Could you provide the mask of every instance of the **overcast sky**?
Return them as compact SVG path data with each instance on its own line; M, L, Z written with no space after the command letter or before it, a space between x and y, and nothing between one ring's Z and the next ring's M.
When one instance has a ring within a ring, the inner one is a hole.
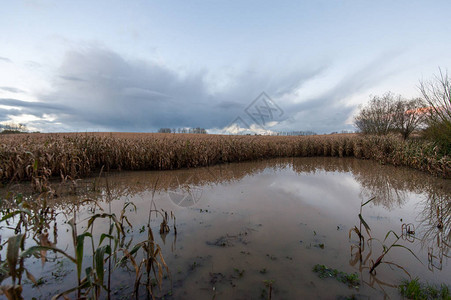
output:
M320 133L353 129L352 118L359 104L367 102L371 95L379 95L389 91L409 97L420 96L417 88L419 80L431 78L441 68L450 70L451 60L451 1L261 1L111 1L18 1L0 0L0 122L22 122L32 129L47 132L76 131L155 131L161 127L203 127L212 132L220 132L225 128L250 128L254 130L310 130Z

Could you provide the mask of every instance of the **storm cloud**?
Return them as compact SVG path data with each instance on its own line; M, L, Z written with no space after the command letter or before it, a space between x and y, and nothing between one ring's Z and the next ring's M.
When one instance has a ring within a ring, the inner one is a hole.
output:
M229 76L229 86L218 91L212 91L212 83L207 72L200 71L183 74L159 64L140 60L127 60L115 52L95 48L82 52L68 52L53 80L51 92L37 95L39 102L28 102L11 99L0 99L0 104L19 107L26 113L39 116L46 114L53 114L55 123L61 123L80 130L96 128L125 131L147 131L165 127L175 128L186 127L223 128L239 115L254 98L264 90L275 95L283 95L320 72L320 68L296 72L268 80L268 74L263 74L257 70L250 70Z
M129 60L112 51L96 48L91 48L84 51L75 51L67 52L53 79L51 92L35 95L40 101L32 102L6 98L0 99L0 104L20 109L0 111L3 120L8 115L28 114L41 118L51 115L53 121L32 121L34 127L44 126L44 130L59 131L63 128L72 128L79 131L92 130L131 131L154 131L161 127L177 128L182 127L200 127L219 130L225 127L238 117L246 118L245 109L264 90L285 112L276 122L276 130L314 130L318 132L326 132L346 127L345 123L355 106L345 106L341 101L349 92L364 88L367 84L358 79L365 68L346 77L334 87L325 91L310 99L302 99L302 94L296 94L303 84L326 71L329 66L303 68L277 76L266 70L251 69L227 75L226 84L205 71L179 72L157 63L139 60ZM15 91L13 88L3 87L4 90ZM247 119L248 125L253 125L251 120ZM371 83L378 78L370 79Z
M26 92L22 90L17 88L11 87L0 87L0 91L1 90L13 93L24 93Z
M1 61L9 63L13 63L12 62L9 58L4 57L0 57L0 61Z

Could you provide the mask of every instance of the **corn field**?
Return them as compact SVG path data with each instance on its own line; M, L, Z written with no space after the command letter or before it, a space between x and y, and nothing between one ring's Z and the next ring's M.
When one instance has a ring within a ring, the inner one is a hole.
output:
M309 157L313 156L352 157L363 159L371 159L381 163L414 168L444 178L451 178L451 161L449 156L440 155L432 143L421 140L411 140L405 141L395 136L366 136L355 134L346 134L311 136L236 136L181 134L96 133L74 133L70 134L29 134L0 136L0 182L31 180L38 184L42 178L59 177L63 179L72 179L84 177L97 172L102 168L106 170L166 170L207 166L218 164L281 157Z

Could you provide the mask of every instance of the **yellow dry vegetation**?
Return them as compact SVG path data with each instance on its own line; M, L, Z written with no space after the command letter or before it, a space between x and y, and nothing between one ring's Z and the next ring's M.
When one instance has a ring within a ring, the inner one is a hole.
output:
M163 170L198 167L226 163L280 157L300 157L317 156L350 157L375 160L381 163L406 166L421 170L440 177L450 178L451 161L449 156L440 155L432 143L420 139L404 140L394 135L382 136L366 136L358 134L345 134L306 136L238 136L194 134L136 133L53 133L51 134L14 134L0 136L0 181L4 182L20 180L41 179L57 176L72 179L88 176L101 169L108 170Z

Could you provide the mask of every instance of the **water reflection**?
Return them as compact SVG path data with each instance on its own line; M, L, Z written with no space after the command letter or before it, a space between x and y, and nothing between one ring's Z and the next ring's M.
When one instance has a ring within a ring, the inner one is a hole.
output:
M443 192L443 187L442 189L430 190L428 196L420 205L422 208L419 218L420 223L423 229L422 236L422 246L428 248L428 268L432 271L435 269L442 270L444 257L449 259L449 255L451 232L450 224L451 214L451 204L449 196Z
M351 173L353 177L361 186L361 199L367 199L374 198L374 204L390 209L402 206L406 201L407 193L412 192L425 195L425 199L422 203L421 223L429 229L424 232L425 240L438 240L449 249L451 208L450 200L451 186L447 180L432 177L421 172L405 168L381 165L374 162L348 158L320 158L284 158L253 162L246 162L213 166L214 167L169 171L108 173L110 199L117 199L121 197L129 197L141 193L154 190L167 193L172 202L178 206L187 207L195 206L202 198L203 190L207 187L222 184L229 184L240 181L247 176L252 176L269 170L278 171L286 169L291 169L299 174L317 174L321 172ZM98 177L73 181L62 184L53 184L55 196L47 201L50 207L55 206L61 211L85 199L97 196L106 199L106 181ZM31 189L27 185L19 184L1 190L3 198L7 198L20 191L24 195L31 195ZM1 204L3 209L12 203L7 201Z
M373 203L389 209L402 206L406 200L406 193L411 192L425 194L425 199L422 203L421 223L429 229L423 233L428 240L435 240L439 239L441 244L449 247L450 231L451 206L450 202L451 188L449 180L439 179L411 169L389 166L384 166L374 162L348 158L323 158L284 158L253 162L246 162L213 166L214 167L169 171L108 173L109 191L112 199L132 196L143 192L155 190L167 192L169 197L176 205L184 207L195 206L202 197L203 189L209 186L237 182L248 176L252 176L268 170L278 170L291 169L299 174L314 174L325 172L352 173L353 178L361 185L361 199L369 199L375 197ZM55 197L48 199L48 207L57 207L61 212L82 200L96 196L106 198L106 181L98 177L73 181L62 184L53 184ZM9 198L19 192L26 197L33 193L28 185L17 184L0 190L3 198ZM14 205L14 202L3 201L2 208L6 209L8 205ZM52 210L41 213L54 213Z
M340 197L346 198L347 194L337 195L336 190L354 188L359 191L361 200L374 198L372 204L381 210L395 211L407 204L412 193L420 195L421 200L414 211L420 214L415 221L417 228L401 236L408 243L414 243L421 239L423 248L428 250L429 270L443 270L449 256L451 208L450 203L451 188L448 180L438 179L417 171L389 166L383 166L371 161L343 158L286 158L244 163L219 165L207 168L170 171L105 173L101 176L52 185L55 197L49 198L44 211L39 207L33 208L33 213L47 221L41 224L38 217L35 227L28 228L36 233L33 237L37 244L57 245L57 218L68 220L74 212L82 209L94 212L98 209L95 202L85 201L91 199L103 200L104 206L112 202L135 200L142 195L142 203L149 205L154 193L175 205L182 216L182 228L186 229L176 242L177 235L161 234L162 246L167 253L180 254L180 247L190 248L184 253L196 253L203 247L189 244L188 239L199 239L209 234L208 241L215 241L217 237L240 233L244 228L256 236L250 245L243 244L243 250L238 254L261 264L260 270L266 270L269 256L263 256L263 262L245 253L257 251L259 240L266 242L271 241L284 248L288 239L297 239L296 246L310 243L323 245L322 251L349 252L349 244L345 245L345 250L333 244L344 226L346 238L349 227L321 218L335 214L347 218L355 209L356 225L358 210L354 201L345 202ZM349 265L367 275L371 259L380 254L380 249L371 247L365 242L360 241L358 247L351 245ZM26 185L9 186L10 196L3 194L1 208L4 215L21 205L10 197L21 191L24 197L31 197L32 190ZM365 278L361 275L366 284L379 290L394 286L393 281L384 277L370 276ZM132 222L139 233L142 220L137 216ZM283 227L290 224L287 220L297 220L299 227ZM291 195L278 193L284 188L294 190ZM305 251L312 249L311 244L300 252L299 257L305 257ZM374 216L376 210L367 210L365 218ZM226 201L234 201L240 207L228 207ZM131 239L121 244L126 248L133 243ZM228 249L227 255L222 252L221 257L236 255ZM257 184L263 188L249 187L244 184ZM210 203L215 211L204 211ZM274 199L283 202L284 207L277 205ZM368 222L377 228L381 222ZM209 226L223 226L211 231ZM240 196L247 191L253 196ZM183 281L189 281L188 276L184 273ZM402 222L395 225L398 231ZM299 233L300 228L309 233ZM208 259L209 252L201 258ZM312 204L313 210L304 204ZM177 262L178 257L174 257L172 263ZM207 247L207 251L218 251ZM299 188L304 192L300 197ZM200 241L201 245L205 246L205 241ZM340 198L333 202L333 198ZM265 205L269 207L265 212Z
M173 191L181 188L207 186L230 183L240 181L245 177L254 175L269 169L276 170L291 169L298 173L315 174L321 172L351 173L362 186L362 198L369 198L376 196L375 202L388 208L401 205L405 202L405 192L427 193L434 197L433 193L437 193L443 197L450 194L451 188L448 180L436 178L421 172L401 167L386 166L370 161L348 158L318 158L287 158L219 165L203 168L168 171L152 171L148 172L142 171L108 173L112 196L126 196L154 189L155 179L158 178L157 190ZM59 185L52 184L58 197L72 195L81 199L90 195L94 192L101 192L105 190L105 181L100 178L78 180ZM8 191L22 190L27 187L21 184L8 187ZM1 192L6 192L5 187Z

